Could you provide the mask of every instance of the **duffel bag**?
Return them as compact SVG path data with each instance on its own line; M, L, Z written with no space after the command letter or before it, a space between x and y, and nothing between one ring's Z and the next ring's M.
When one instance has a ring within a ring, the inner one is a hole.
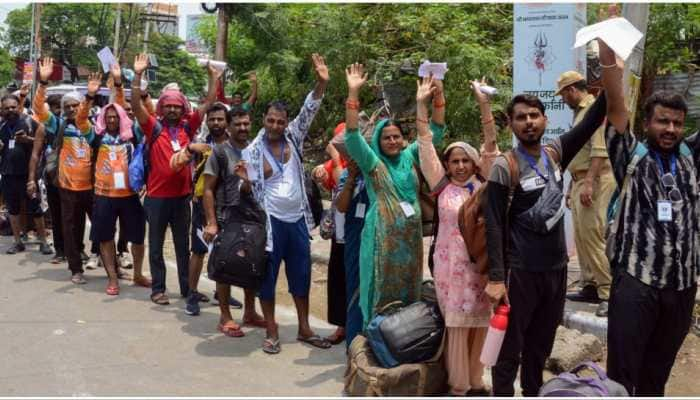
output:
M232 221L226 224L214 240L213 248L208 261L208 277L216 282L254 290L258 290L266 274L266 259L265 248L267 235L264 224Z
M395 367L400 364L419 363L434 357L438 351L442 342L445 330L444 320L436 303L418 301L406 307L401 308L396 311L389 313L385 310L402 303L398 302L391 303L384 307L376 317L371 320L366 329L367 336L373 351L381 366L388 368Z
M431 359L423 363L403 364L393 368L382 368L378 363L366 338L361 335L357 335L350 345L348 352L348 365L345 375L345 383L344 390L347 395L354 396L424 396L445 394L446 389L447 375L442 357L442 349Z
M595 362L586 362L579 365L570 371L561 374L549 380L540 388L539 397L628 397L629 395L625 387L619 383L608 378L606 373ZM578 373L588 367L595 372L595 376L582 376Z

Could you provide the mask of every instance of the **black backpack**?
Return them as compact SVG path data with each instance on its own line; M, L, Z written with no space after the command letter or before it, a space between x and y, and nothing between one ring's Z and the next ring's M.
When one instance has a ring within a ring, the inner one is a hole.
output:
M216 282L254 290L258 290L266 274L266 254L265 250L267 238L266 229L266 217L264 212L257 204L251 195L241 196L236 205L217 207L217 211L224 215L218 234L214 240L213 249L210 255L207 268L209 278ZM218 197L227 197L236 189L232 187L237 181L226 179L227 175L232 173L228 170L228 159L221 146L215 146L213 153L219 165L219 186L223 186L223 190L216 190ZM216 202L226 202L225 198L219 198Z

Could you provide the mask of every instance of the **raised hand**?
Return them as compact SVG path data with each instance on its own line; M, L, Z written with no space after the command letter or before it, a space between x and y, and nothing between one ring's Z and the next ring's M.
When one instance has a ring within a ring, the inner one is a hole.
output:
M349 91L357 91L367 82L368 74L364 70L364 65L357 63L353 63L350 67L346 69L346 78Z
M430 76L422 78L422 80L418 80L417 83L416 102L426 104L431 100L433 95L437 89L434 84L434 80L432 74Z
M148 55L144 53L140 53L142 54L138 54L135 58L134 65L134 70L135 74L139 75L143 73L146 69L148 66L149 61L148 59Z
M471 85L476 99L479 104L485 103L489 101L488 95L487 95L481 91L481 87L487 84L484 76L481 81L475 80L471 81Z
M53 58L47 57L40 61L39 66L39 75L41 81L47 81L53 72Z
M223 74L224 72L224 68L217 68L212 65L214 64L208 63L208 73L211 78L215 81L219 79Z
M328 82L330 78L329 77L329 72L324 59L322 56L316 53L312 53L312 63L316 76L317 82Z
M248 79L249 79L251 83L256 83L257 81L257 76L255 70L248 75Z
M98 72L94 72L96 73L90 73L88 78L87 91L90 96L94 96L100 88L102 79L102 74Z
M115 83L117 84L121 83L121 78L122 74L120 65L119 64L115 62L110 67L110 73Z

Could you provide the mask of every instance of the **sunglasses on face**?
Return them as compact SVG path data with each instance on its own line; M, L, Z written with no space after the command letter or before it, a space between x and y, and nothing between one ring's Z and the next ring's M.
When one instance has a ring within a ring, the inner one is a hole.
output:
M665 173L661 178L661 182L663 186L667 193L668 197L671 201L677 202L682 200L682 196L680 191L677 186L674 176L670 173Z

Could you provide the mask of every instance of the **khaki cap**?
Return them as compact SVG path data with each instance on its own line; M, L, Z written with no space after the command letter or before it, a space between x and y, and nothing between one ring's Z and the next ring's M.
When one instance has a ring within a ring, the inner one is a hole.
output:
M560 95L560 92L565 88L577 82L585 80L585 79L579 72L575 71L569 71L562 73L559 77L557 81L557 85L558 89L555 93L555 96Z

